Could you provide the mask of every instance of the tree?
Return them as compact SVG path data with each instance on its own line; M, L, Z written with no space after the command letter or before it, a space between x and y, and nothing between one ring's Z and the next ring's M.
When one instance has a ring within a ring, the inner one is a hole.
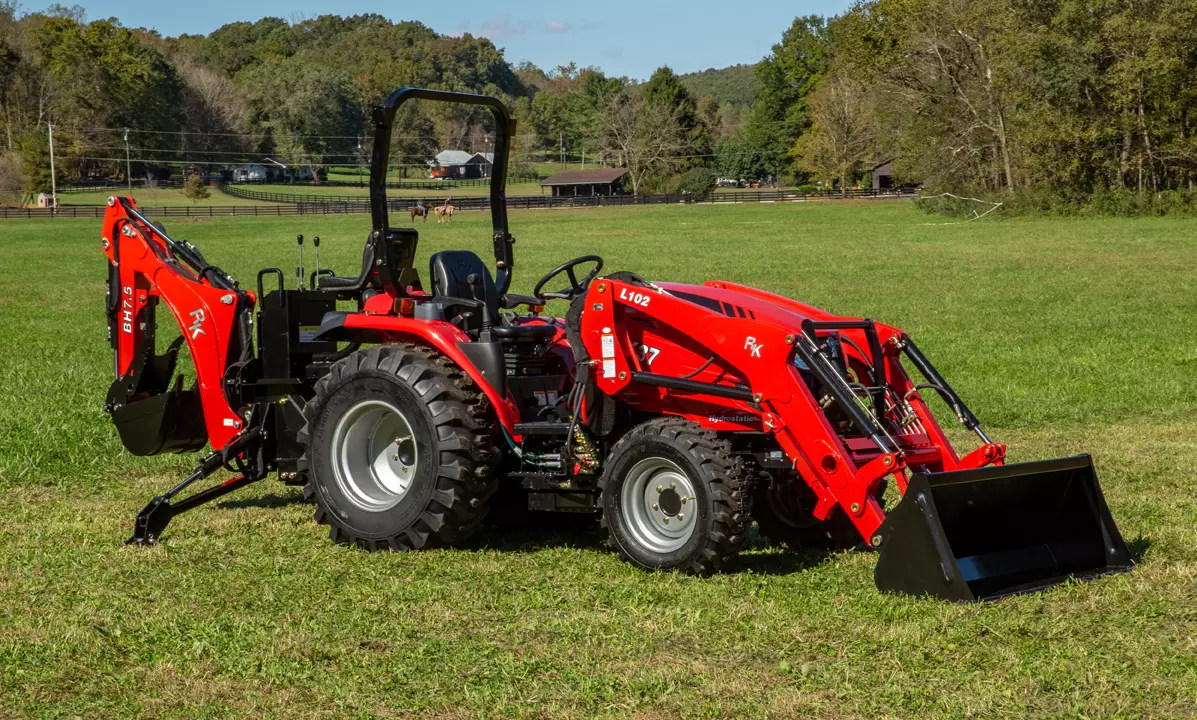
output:
M679 153L688 156L678 163L681 168L686 168L709 165L712 146L712 130L699 115L697 102L674 72L667 66L662 66L655 71L643 88L644 101L672 115L675 123L680 130L684 144Z
M197 173L192 173L185 181L183 187L183 192L186 197L197 203L210 197L210 192L208 188L206 180Z
M601 130L600 142L603 151L628 168L633 193L638 194L647 181L668 176L678 167L678 157L687 147L687 141L675 113L663 104L651 102L640 94L622 94L610 99L599 115Z
M761 161L761 154L751 149L747 143L740 139L732 137L722 137L715 143L715 153L714 172L718 177L737 180L752 179L759 179L768 174L768 170Z
M308 168L317 183L320 169L329 158L351 164L356 144L356 137L362 125L361 109L356 102L354 88L348 77L337 71L292 60L262 64L246 74L246 85L261 125L269 130L278 159L289 165Z
M775 171L781 168L799 136L809 127L806 100L826 71L829 63L830 43L827 19L813 15L797 18L783 34L781 42L773 46L771 53L755 66L759 83L751 111L746 118L744 134L750 145L761 152L764 163Z
M830 187L837 179L841 190L847 189L853 177L862 171L861 163L875 158L872 94L864 84L840 74L832 74L824 79L808 99L809 116L812 122L811 130L799 137L793 152L801 169L826 180Z
M9 151L0 151L0 203L14 204L22 197L26 182L22 169L22 159L18 153Z

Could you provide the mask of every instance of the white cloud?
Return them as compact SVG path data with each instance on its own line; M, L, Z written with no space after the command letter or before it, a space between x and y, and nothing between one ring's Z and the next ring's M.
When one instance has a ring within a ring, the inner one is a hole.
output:
M486 22L471 32L475 35L492 40L497 40L508 37L525 34L526 29L524 23L520 22L513 23L509 12L505 12L500 15L489 18Z
M568 23L559 21L551 21L545 25L545 32L551 34L556 34L569 32L573 27Z

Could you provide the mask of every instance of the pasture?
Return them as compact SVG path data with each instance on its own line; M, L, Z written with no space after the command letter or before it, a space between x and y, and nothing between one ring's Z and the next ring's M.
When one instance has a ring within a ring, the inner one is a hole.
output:
M650 207L513 213L516 291L526 293L546 270L579 254L601 253L609 271L631 269L649 278L699 282L716 278L751 284L835 311L883 320L907 329L1016 461L1091 452L1114 516L1140 564L1131 573L969 607L879 594L872 584L873 554L793 555L754 540L736 573L705 579L643 573L620 562L597 532L484 532L469 548L376 556L330 544L295 490L270 479L175 520L156 549L125 547L136 511L191 470L197 456L128 457L101 408L112 370L103 312L105 270L97 220L11 221L0 224L0 705L4 717L642 717L1176 717L1197 714L1197 294L1197 234L1187 220L1002 220L948 226L902 202ZM322 236L321 262L347 274L359 264L367 216L195 220L167 225L248 286L259 267L279 265L293 278L295 233ZM438 249L465 247L489 258L489 217L464 211L449 225L421 225L421 261Z

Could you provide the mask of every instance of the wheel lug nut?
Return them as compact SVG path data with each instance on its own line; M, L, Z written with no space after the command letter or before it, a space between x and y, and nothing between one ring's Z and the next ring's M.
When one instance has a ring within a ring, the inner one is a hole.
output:
M664 517L663 519L663 523L667 525L669 523L669 519L668 517Z
M394 461L398 461L399 460L399 456L396 454L392 456L392 460Z
M676 489L676 483L670 483L670 489Z
M684 519L684 515L680 512L676 516L679 521L680 521Z
M659 508L658 504L654 503L652 506L652 509L655 510L659 510Z
M405 465L401 467L401 468L403 472L408 472L410 468L407 466Z
M663 488L660 486L656 486L656 492L659 494L663 492Z

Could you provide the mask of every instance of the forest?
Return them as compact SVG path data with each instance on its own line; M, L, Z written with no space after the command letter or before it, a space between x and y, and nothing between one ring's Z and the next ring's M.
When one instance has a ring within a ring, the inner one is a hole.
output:
M841 188L867 183L870 168L891 160L900 182L938 191L979 194L1049 210L1104 202L1142 208L1188 207L1197 169L1197 4L1184 0L863 0L838 17L797 17L758 63L680 76L664 65L643 82L568 63L547 69L509 59L485 37L442 35L416 21L394 21L377 14L231 23L205 35L164 36L111 19L90 20L79 7L21 13L12 0L0 1L0 198L26 197L50 186L48 125L53 124L58 181L67 184L87 178L143 177L152 171L201 172L264 158L311 169L362 164L369 153L368 109L394 88L411 85L495 95L507 102L518 122L514 171L535 172L536 164L567 159L629 167L630 191L645 193L703 189L717 177L747 179L775 176L785 183ZM428 105L404 113L393 152L395 166L416 175L440 149L488 150L489 118L469 110Z

